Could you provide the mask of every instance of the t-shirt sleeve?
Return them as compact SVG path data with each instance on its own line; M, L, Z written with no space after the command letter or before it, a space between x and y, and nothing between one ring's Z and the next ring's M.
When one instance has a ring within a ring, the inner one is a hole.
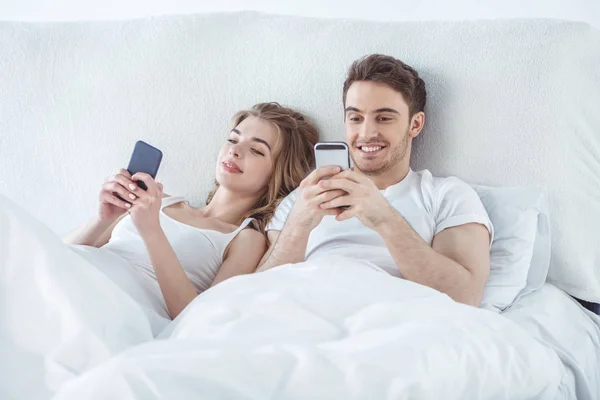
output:
M299 189L296 189L282 200L270 222L267 224L266 231L274 230L277 231L282 231L288 216L294 206L299 194Z
M437 211L435 235L444 230L450 228L470 223L478 223L484 225L488 230L493 240L493 227L489 217L477 193L471 186L457 178L450 177L445 179L437 185L435 198Z

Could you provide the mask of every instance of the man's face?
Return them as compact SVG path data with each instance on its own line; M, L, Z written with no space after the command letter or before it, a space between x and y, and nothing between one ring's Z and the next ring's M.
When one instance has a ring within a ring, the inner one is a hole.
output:
M413 122L409 117L409 107L402 95L385 84L367 81L358 81L353 83L347 91L345 107L345 121L346 137L355 166L363 173L367 175L380 175L394 168L410 155L409 148L412 142L412 138L419 133L420 128L415 132Z

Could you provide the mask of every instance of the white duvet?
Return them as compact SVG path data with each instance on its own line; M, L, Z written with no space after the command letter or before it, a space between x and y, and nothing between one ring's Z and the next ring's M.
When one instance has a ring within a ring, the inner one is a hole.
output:
M282 267L262 273L233 278L203 293L154 342L144 312L123 292L24 213L3 199L0 214L0 349L2 398L46 398L57 392L58 399L377 399L563 399L566 373L556 353L509 320L494 313L458 304L432 289L398 279L350 259L332 258Z

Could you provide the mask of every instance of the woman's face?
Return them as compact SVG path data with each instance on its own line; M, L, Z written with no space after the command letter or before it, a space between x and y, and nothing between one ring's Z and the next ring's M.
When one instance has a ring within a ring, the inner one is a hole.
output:
M241 195L261 195L266 189L272 175L277 148L278 131L275 125L259 118L250 116L237 125L229 134L224 145L220 151L216 168L216 176L219 184Z

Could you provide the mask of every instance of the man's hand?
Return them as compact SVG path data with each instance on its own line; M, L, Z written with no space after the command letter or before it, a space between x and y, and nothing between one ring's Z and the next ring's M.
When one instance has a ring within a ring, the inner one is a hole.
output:
M322 210L335 210L345 206L349 207L337 215L336 220L341 221L356 217L366 226L372 229L376 229L379 225L395 214L397 213L379 191L371 179L356 172L351 170L346 170L334 176L331 179L319 181L318 185L321 190L336 191L342 191L347 194L328 201L322 202L320 206Z
M322 208L321 204L331 201L347 193L342 190L330 189L323 186L320 183L329 181L322 179L340 173L340 168L336 166L329 166L316 169L303 180L299 186L300 194L288 218L288 222L290 225L310 230L314 229L321 221L325 215L338 215L342 210L335 207Z

